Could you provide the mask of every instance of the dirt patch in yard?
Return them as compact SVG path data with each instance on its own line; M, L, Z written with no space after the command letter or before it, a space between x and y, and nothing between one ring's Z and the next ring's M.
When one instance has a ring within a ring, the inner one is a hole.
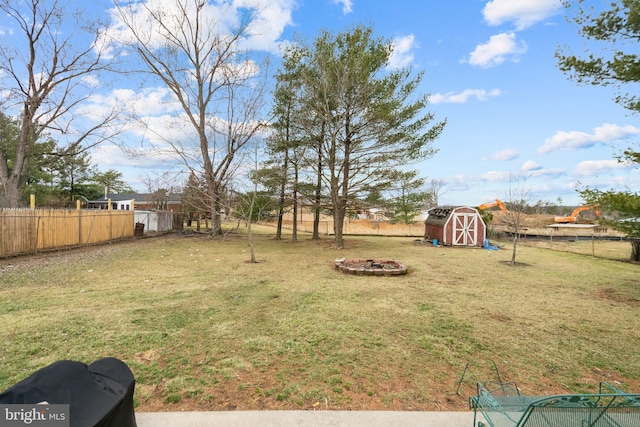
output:
M242 376L203 390L206 399L197 399L183 398L176 403L166 402L163 396L164 384L153 386L136 386L146 390L145 394L156 395L141 404L136 410L140 412L184 411L268 410L342 410L367 411L469 411L468 397L475 394L475 383L465 380L458 395L455 392L462 371L457 368L445 373L441 371L433 376L440 378L446 376L450 381L435 380L431 383L422 385L432 390L429 394L434 397L424 400L413 398L411 392L417 386L409 379L393 379L383 384L375 384L365 381L361 378L345 378L352 385L348 388L342 387L340 394L340 402L324 399L311 398L294 402L284 396L269 393L278 387L278 366L274 366L266 372L261 371L245 372ZM596 392L600 381L606 381L627 391L640 390L640 380L623 379L620 375L614 372L595 368L578 379L580 383L591 392ZM569 394L565 385L552 383L547 379L541 377L535 387L544 390L544 395ZM524 394L541 395L539 390L529 390L525 388L520 391ZM379 368L394 371L393 365ZM516 385L523 387L516 379ZM513 379L505 378L508 382Z
M596 293L596 298L600 299L613 305L624 304L634 307L640 307L640 300L634 299L621 294L618 290L611 288L601 288Z
M207 398L183 398L173 403L165 401L165 384L136 386L145 394L156 396L143 402L136 410L142 412L179 411L261 410L354 410L429 411L451 411L468 410L468 394L455 395L455 381L451 384L425 384L424 387L433 387L432 398L425 400L416 399L412 391L417 385L410 379L395 378L381 384L343 374L341 385L327 386L326 395L329 396L339 389L340 401L312 397L294 402L284 394L271 392L282 388L277 379L279 375L279 366L273 366L268 371L256 370L245 372L237 378L221 382L215 386L202 389L202 395ZM397 367L387 366L380 369L393 371ZM315 394L319 391L309 389L306 394ZM451 372L452 379L461 372ZM444 372L438 372L437 376L442 376Z

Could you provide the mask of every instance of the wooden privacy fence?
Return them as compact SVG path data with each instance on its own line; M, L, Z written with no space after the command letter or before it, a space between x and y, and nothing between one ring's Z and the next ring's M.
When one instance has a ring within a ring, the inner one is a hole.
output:
M134 236L134 211L100 210L22 209L0 209L0 257L31 253L65 247L88 245L126 238Z

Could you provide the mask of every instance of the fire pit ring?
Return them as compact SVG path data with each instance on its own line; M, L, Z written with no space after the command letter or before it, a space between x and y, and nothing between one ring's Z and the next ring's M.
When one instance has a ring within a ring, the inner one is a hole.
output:
M335 260L335 265L338 270L344 273L348 274L370 276L394 276L407 274L408 269L405 265L394 260L378 259L346 259L342 258Z

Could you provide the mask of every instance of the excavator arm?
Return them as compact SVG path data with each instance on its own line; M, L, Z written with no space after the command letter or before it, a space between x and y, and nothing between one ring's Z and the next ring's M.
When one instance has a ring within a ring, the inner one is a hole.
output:
M557 223L574 223L578 221L579 215L581 212L593 209L597 220L600 216L600 212L598 204L593 205L587 205L581 206L573 210L571 214L567 216L556 216L554 220L556 224Z
M503 202L497 199L494 201L485 203L479 206L478 205L478 210L482 210L489 209L493 207L498 206L504 213L508 213L508 211L506 207Z

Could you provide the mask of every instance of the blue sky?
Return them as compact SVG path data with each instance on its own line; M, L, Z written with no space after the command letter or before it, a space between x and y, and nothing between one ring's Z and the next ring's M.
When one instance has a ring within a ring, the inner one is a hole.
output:
M276 54L280 43L290 41L295 32L312 41L321 29L345 31L358 24L371 25L378 35L395 41L394 65L409 66L425 74L420 91L431 94L430 108L438 120L447 119L448 123L441 137L435 141L437 155L415 166L427 180L442 180L440 204L476 205L496 199L509 200L510 191L517 196L524 191L533 204L539 200L556 203L560 197L565 205L580 204L576 186L606 189L640 188L640 169L617 162L613 156L628 146L637 147L640 130L638 118L614 102L615 91L612 87L579 86L558 70L554 54L559 46L567 45L579 52L585 42L574 25L567 22L555 0L219 0L232 5L228 10L237 12L258 5L263 19L260 34L251 41L253 47ZM149 118L148 123L161 123L164 116L176 111L163 111L170 103L163 102L169 95L165 87L149 85L139 91L128 81L115 81L94 100L94 109L111 104L115 97L132 103ZM133 158L111 146L103 146L92 155L102 170L115 169L123 172L125 179L139 191L146 191L144 183L160 170L158 160ZM96 13L106 17L111 2L105 0L92 4ZM132 141L139 145L141 134L132 132ZM0 35L12 34L0 24ZM171 4L172 0L146 0Z
M611 100L616 95L612 88L577 85L558 70L554 54L559 46L568 45L577 50L585 44L574 25L569 24L554 0L458 0L449 2L397 0L393 1L304 1L293 14L296 31L313 34L320 28L341 29L360 22L373 25L380 34L400 40L406 63L425 73L423 90L431 94L431 109L438 119L447 118L447 128L434 145L440 150L435 156L419 165L423 177L444 181L439 203L477 205L497 198L504 200L525 193L532 202L540 200L556 203L559 197L564 204L580 204L576 186L638 189L640 182L639 169L618 163L613 157L619 150L636 143L640 130L637 118Z
M382 35L400 40L409 65L425 73L424 90L431 94L431 109L438 118L447 118L447 128L434 145L440 150L435 156L419 166L423 177L444 181L440 204L462 204L477 205L497 198L505 200L523 193L533 202L540 200L556 203L559 197L564 204L577 204L581 202L574 188L587 186L605 189L629 187L636 190L640 183L640 172L631 165L621 165L613 157L619 150L636 143L640 130L637 118L611 100L615 95L612 88L577 85L558 70L554 54L560 45L579 49L585 44L575 26L568 23L556 0L457 0L453 2L396 0L382 1L305 2L293 16L306 31L327 25L337 29L359 22L372 23ZM330 12L331 18L316 20L331 3L340 10ZM310 15L311 3L316 10Z

